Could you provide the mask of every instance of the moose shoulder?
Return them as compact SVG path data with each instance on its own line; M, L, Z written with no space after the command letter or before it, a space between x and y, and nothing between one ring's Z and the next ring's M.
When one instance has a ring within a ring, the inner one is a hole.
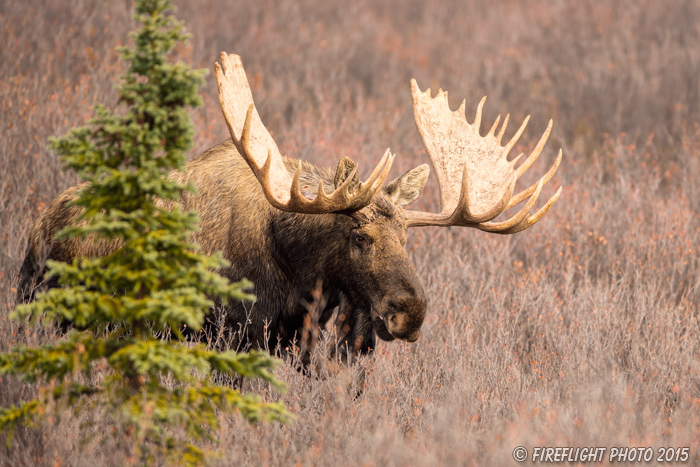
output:
M300 337L312 292L321 283L324 301L319 320L323 325L338 306L340 339L350 352L370 353L377 335L384 340L416 341L427 310L426 297L404 249L406 228L429 225L474 227L485 231L510 234L527 228L539 220L558 198L561 188L538 212L529 216L544 184L550 180L561 161L561 151L553 166L536 184L514 195L516 179L538 158L551 129L551 123L530 156L516 169L517 158L508 162L507 156L524 129L527 119L506 146L500 146L508 118L497 135L498 119L486 136L479 136L482 101L473 124L466 123L463 104L458 112L452 112L442 91L434 98L411 81L416 123L440 186L442 210L437 214L407 210L403 207L417 198L427 180L430 168L424 164L386 183L394 157L388 150L365 182L359 180L356 163L343 157L336 168L323 168L282 156L256 112L248 82L239 57L222 53L216 72L221 106L232 138L191 159L185 172L173 172L169 177L194 184L198 192L183 194L180 203L184 209L200 212L200 229L192 239L208 254L221 251L231 266L219 272L233 281L245 277L253 282L257 302L252 306L231 302L223 309L225 327L238 332L239 344L273 348L279 343L284 346ZM105 255L120 246L114 243L54 239L56 232L76 219L80 210L68 204L80 187L74 187L61 194L41 215L33 227L21 273L18 300L31 300L36 287L42 283L47 259L67 261L79 256ZM523 202L524 206L507 221L492 222L499 214Z

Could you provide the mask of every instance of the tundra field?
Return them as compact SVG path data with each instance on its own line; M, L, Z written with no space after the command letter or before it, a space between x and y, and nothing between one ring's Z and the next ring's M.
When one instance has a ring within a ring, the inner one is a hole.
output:
M390 178L427 161L413 120L409 82L414 76L422 87L449 89L452 109L465 97L470 122L479 100L486 95L484 132L499 113L512 115L507 139L529 113L532 121L512 154L529 153L552 117L555 129L538 163L517 186L528 187L550 166L561 146L565 156L554 179L545 187L540 205L562 185L562 197L535 227L508 237L458 227L409 229L406 247L428 298L428 313L417 343L380 342L373 356L357 360L351 370L366 373L364 394L353 399L346 375L309 379L287 363L275 371L289 389L282 395L255 381L245 381L244 388L284 402L297 417L293 425L250 425L234 414L221 414L220 455L212 465L514 465L513 448L545 446L690 448L690 465L700 464L700 238L700 1L435 1L241 1L176 1L193 39L177 56L197 67L211 70L222 49L242 56L260 115L284 154L333 167L343 154L360 163L363 179L388 147L398 154ZM0 0L0 349L57 338L54 330L24 331L7 318L14 305L17 276L32 223L54 197L77 180L46 147L47 137L61 134L92 117L95 103L117 104L113 87L122 71L114 49L134 27L130 2ZM79 437L81 420L68 415L16 433L10 448L0 442L0 465L130 465L134 463L119 447L121 434L96 431L84 444ZM215 78L211 72L203 89L204 106L192 112L196 134L193 155L229 137L219 106ZM0 379L0 404L4 407L28 398L35 390L12 379ZM440 198L433 174L415 208L437 212Z

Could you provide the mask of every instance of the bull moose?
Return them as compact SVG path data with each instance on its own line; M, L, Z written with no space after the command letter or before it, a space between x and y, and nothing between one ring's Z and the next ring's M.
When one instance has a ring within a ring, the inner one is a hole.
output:
M503 234L513 234L534 225L560 196L561 188L535 215L529 216L544 186L556 172L562 157L561 149L552 167L538 182L514 196L516 180L537 160L553 127L551 122L528 158L516 168L519 156L510 161L506 158L527 126L527 117L508 144L500 145L509 119L507 115L498 133L499 117L485 136L479 134L484 97L478 106L473 124L465 120L465 101L455 113L448 108L447 93L439 90L436 97L420 90L414 79L411 84L415 122L439 183L442 212L432 213L409 210L404 207L416 199L426 183L430 169L425 163L386 183L395 156L388 149L366 181L360 181L356 163L342 157L335 171L283 156L256 111L248 81L239 56L221 53L221 65L215 64L220 104L232 138L189 160L185 172L173 171L169 177L196 185L197 192L183 194L180 203L185 210L198 210L202 224L193 239L208 255L220 250L231 265L219 273L233 281L246 277L253 282L257 302L248 311L243 303L230 303L223 309L225 326L235 330L246 322L241 344L261 348L289 345L301 332L312 292L321 280L324 298L318 321L324 325L338 308L340 338L352 353L370 353L375 346L375 339L416 341L426 314L426 297L404 248L407 228L423 226L462 226ZM56 241L53 235L76 219L82 209L67 203L75 198L79 186L64 191L39 217L32 230L20 276L18 300L31 300L35 289L42 285L46 259L69 261L76 257L105 255L115 250L118 244L71 239ZM492 221L501 213L524 202L522 208L506 221Z

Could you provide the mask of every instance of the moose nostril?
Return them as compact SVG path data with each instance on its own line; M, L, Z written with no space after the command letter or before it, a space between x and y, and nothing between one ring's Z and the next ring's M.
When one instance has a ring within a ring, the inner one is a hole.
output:
M394 314L392 314L388 317L388 321L393 325L397 325L397 316L395 312Z

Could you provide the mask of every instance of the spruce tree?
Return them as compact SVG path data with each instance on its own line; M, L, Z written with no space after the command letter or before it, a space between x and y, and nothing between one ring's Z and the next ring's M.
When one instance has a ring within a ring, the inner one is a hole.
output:
M84 241L116 242L121 248L105 257L76 259L70 264L49 261L49 276L57 277L61 286L38 295L36 302L17 307L12 317L33 324L71 322L76 327L59 341L36 347L18 347L0 355L0 374L12 374L39 387L37 398L0 411L0 426L11 433L19 423L26 423L50 412L58 414L65 410L99 410L108 415L102 422L118 429L134 442L130 449L146 463L163 454L178 456L178 462L200 463L204 455L200 441L211 440L218 425L217 409L225 413L238 412L249 420L288 420L290 416L280 403L262 403L261 397L215 383L212 374L261 378L277 387L281 387L269 371L275 362L268 354L220 352L187 342L179 331L183 325L196 331L202 328L205 315L214 303L207 297L220 297L222 301L253 299L245 293L246 282L232 284L212 271L227 265L220 256L204 256L188 241L199 220L195 212L182 212L176 203L183 190L193 190L166 177L172 169L183 170L194 132L186 108L202 104L198 94L205 70L192 70L184 63L170 63L168 55L177 44L187 40L183 24L174 18L170 0L137 0L135 16L141 27L131 35L134 46L118 49L127 66L118 89L121 105L116 113L101 105L87 126L71 130L66 136L51 140L50 145L85 182L75 203L84 209L79 222L58 233L61 239L76 237ZM173 335L169 340L153 336Z

